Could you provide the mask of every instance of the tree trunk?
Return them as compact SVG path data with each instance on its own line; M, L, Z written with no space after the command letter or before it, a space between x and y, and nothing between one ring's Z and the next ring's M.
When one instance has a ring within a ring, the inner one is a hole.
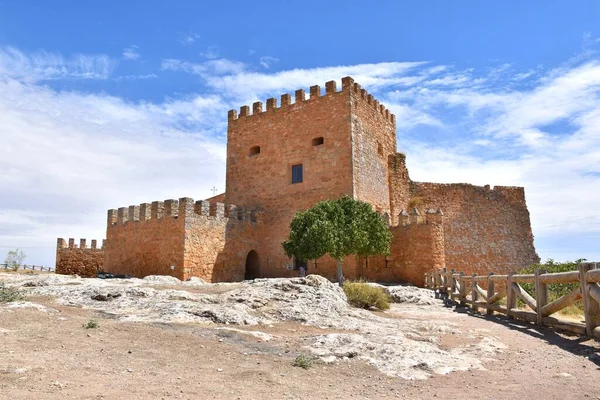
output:
M339 286L342 287L344 283L344 278L342 270L342 261L341 259L337 259L337 274Z

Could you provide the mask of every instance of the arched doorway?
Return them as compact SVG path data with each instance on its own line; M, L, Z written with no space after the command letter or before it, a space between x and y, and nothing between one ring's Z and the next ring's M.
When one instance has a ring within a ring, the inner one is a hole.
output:
M260 275L259 260L256 251L252 250L248 254L246 258L245 271L245 280L251 280L259 277Z

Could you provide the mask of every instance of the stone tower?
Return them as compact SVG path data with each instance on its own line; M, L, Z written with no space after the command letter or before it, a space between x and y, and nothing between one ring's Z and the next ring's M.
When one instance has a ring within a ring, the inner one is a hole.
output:
M324 95L319 86L311 86L308 100L304 90L296 90L294 104L289 94L282 95L279 108L275 98L267 99L265 111L261 102L254 102L251 115L249 106L241 107L239 116L235 110L230 111L228 117L226 193L227 202L254 209L261 208L291 215L320 201L346 195L371 203L379 210L389 212L390 208L388 178L388 156L396 152L395 116L350 78L342 78L342 91L337 91L335 81L327 82Z

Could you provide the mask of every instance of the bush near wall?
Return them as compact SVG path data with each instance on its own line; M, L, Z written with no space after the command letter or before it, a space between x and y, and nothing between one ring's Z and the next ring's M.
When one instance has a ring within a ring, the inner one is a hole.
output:
M352 282L348 281L344 283L343 289L347 297L350 304L356 307L368 309L372 307L382 310L386 310L390 308L390 300L388 294L381 288L373 286L365 282L360 281Z

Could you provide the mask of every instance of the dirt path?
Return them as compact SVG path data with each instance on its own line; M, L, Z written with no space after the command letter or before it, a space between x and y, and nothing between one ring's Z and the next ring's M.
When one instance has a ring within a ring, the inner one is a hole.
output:
M488 320L441 306L394 305L387 317L443 320L458 324L468 336L445 333L440 335L441 346L447 350L477 342L483 338L496 337L506 348L490 352L490 359L483 363L487 370L475 370L444 375L435 374L427 380L409 381L385 375L363 361L352 358L330 364L316 362L307 370L292 366L294 358L304 351L305 339L318 334L336 332L291 322L255 327L207 324L159 324L118 322L97 311L60 305L52 298L28 299L47 308L1 308L0 313L0 398L5 399L173 399L312 399L463 398L492 399L536 398L543 399L600 399L600 346L594 341L559 335L549 330L537 331L530 326L498 319ZM92 317L100 323L97 329L82 328ZM252 336L259 330L274 337L266 342L263 336Z

